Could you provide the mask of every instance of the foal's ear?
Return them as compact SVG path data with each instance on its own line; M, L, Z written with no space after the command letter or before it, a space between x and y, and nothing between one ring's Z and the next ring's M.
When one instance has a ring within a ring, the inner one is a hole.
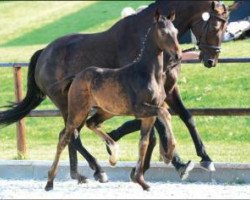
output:
M175 17L176 15L174 10L172 11L171 12L168 16L167 19L171 20L169 21L174 21L175 19Z
M158 22L160 17L160 13L158 7L155 12L154 18L156 22Z

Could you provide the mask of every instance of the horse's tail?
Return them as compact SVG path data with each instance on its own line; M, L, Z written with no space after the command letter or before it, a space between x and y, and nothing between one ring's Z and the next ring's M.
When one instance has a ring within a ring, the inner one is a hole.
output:
M34 76L36 64L39 57L43 49L36 51L31 58L29 65L28 72L27 92L25 97L21 102L17 103L12 103L4 107L8 107L11 109L4 111L0 112L0 126L6 126L16 122L21 119L25 117L30 111L36 107L45 99L46 95L42 93L42 92L38 87L35 81L35 77Z

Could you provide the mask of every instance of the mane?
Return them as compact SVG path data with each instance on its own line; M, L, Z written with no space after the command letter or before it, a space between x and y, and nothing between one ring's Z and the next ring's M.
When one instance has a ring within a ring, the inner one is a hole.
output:
M133 59L135 60L131 62L133 63L138 62L141 60L144 50L145 52L145 46L147 45L145 45L148 41L148 36L153 27L155 23L153 24L152 24L150 28L148 28L147 32L144 37L141 43L140 53L138 54L137 58Z

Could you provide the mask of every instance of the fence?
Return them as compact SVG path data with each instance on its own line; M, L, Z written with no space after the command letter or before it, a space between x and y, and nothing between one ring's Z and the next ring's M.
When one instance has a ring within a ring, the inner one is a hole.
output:
M206 116L250 116L250 108L192 108L188 110L193 114L191 115ZM0 67L13 67L14 79L15 89L15 93L16 101L19 102L22 100L22 79L21 68L24 67L28 67L28 63L0 63ZM26 144L25 125L24 120L21 120L17 122L17 131L16 129L17 135L17 146L18 158L21 158L25 156L27 151ZM34 110L29 113L28 117L56 117L61 116L59 110ZM250 63L250 58L221 58L223 59L219 59L219 63ZM200 63L199 62L199 60L185 60L187 61L183 61L183 63L188 64ZM175 115L174 111L169 110L171 114Z

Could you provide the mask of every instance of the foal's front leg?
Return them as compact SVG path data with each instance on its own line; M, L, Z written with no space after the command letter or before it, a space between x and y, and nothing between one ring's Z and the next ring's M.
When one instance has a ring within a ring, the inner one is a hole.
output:
M141 185L144 190L149 190L149 185L145 183L144 178L144 165L146 153L148 148L149 140L150 133L154 125L154 123L156 119L156 117L150 117L148 118L143 118L141 121L141 137L139 145L139 157L135 170L134 178L133 180L139 184Z
M174 154L174 150L176 145L176 141L172 130L171 120L171 116L167 109L162 107L159 112L158 119L163 123L166 130L167 135L160 135L161 147L163 151L161 151L162 157L165 163L167 164L171 162L173 158Z
M164 161L168 164L173 158L176 141L174 137L171 125L171 116L167 109L168 108L153 106L155 105L146 104L146 103L142 105L137 107L136 113L140 113L139 114L145 117L154 116L158 116L159 118L165 126L165 127L167 131L166 132L168 135L168 137L164 138L161 137L161 143L163 146L165 151L165 155L163 155Z

